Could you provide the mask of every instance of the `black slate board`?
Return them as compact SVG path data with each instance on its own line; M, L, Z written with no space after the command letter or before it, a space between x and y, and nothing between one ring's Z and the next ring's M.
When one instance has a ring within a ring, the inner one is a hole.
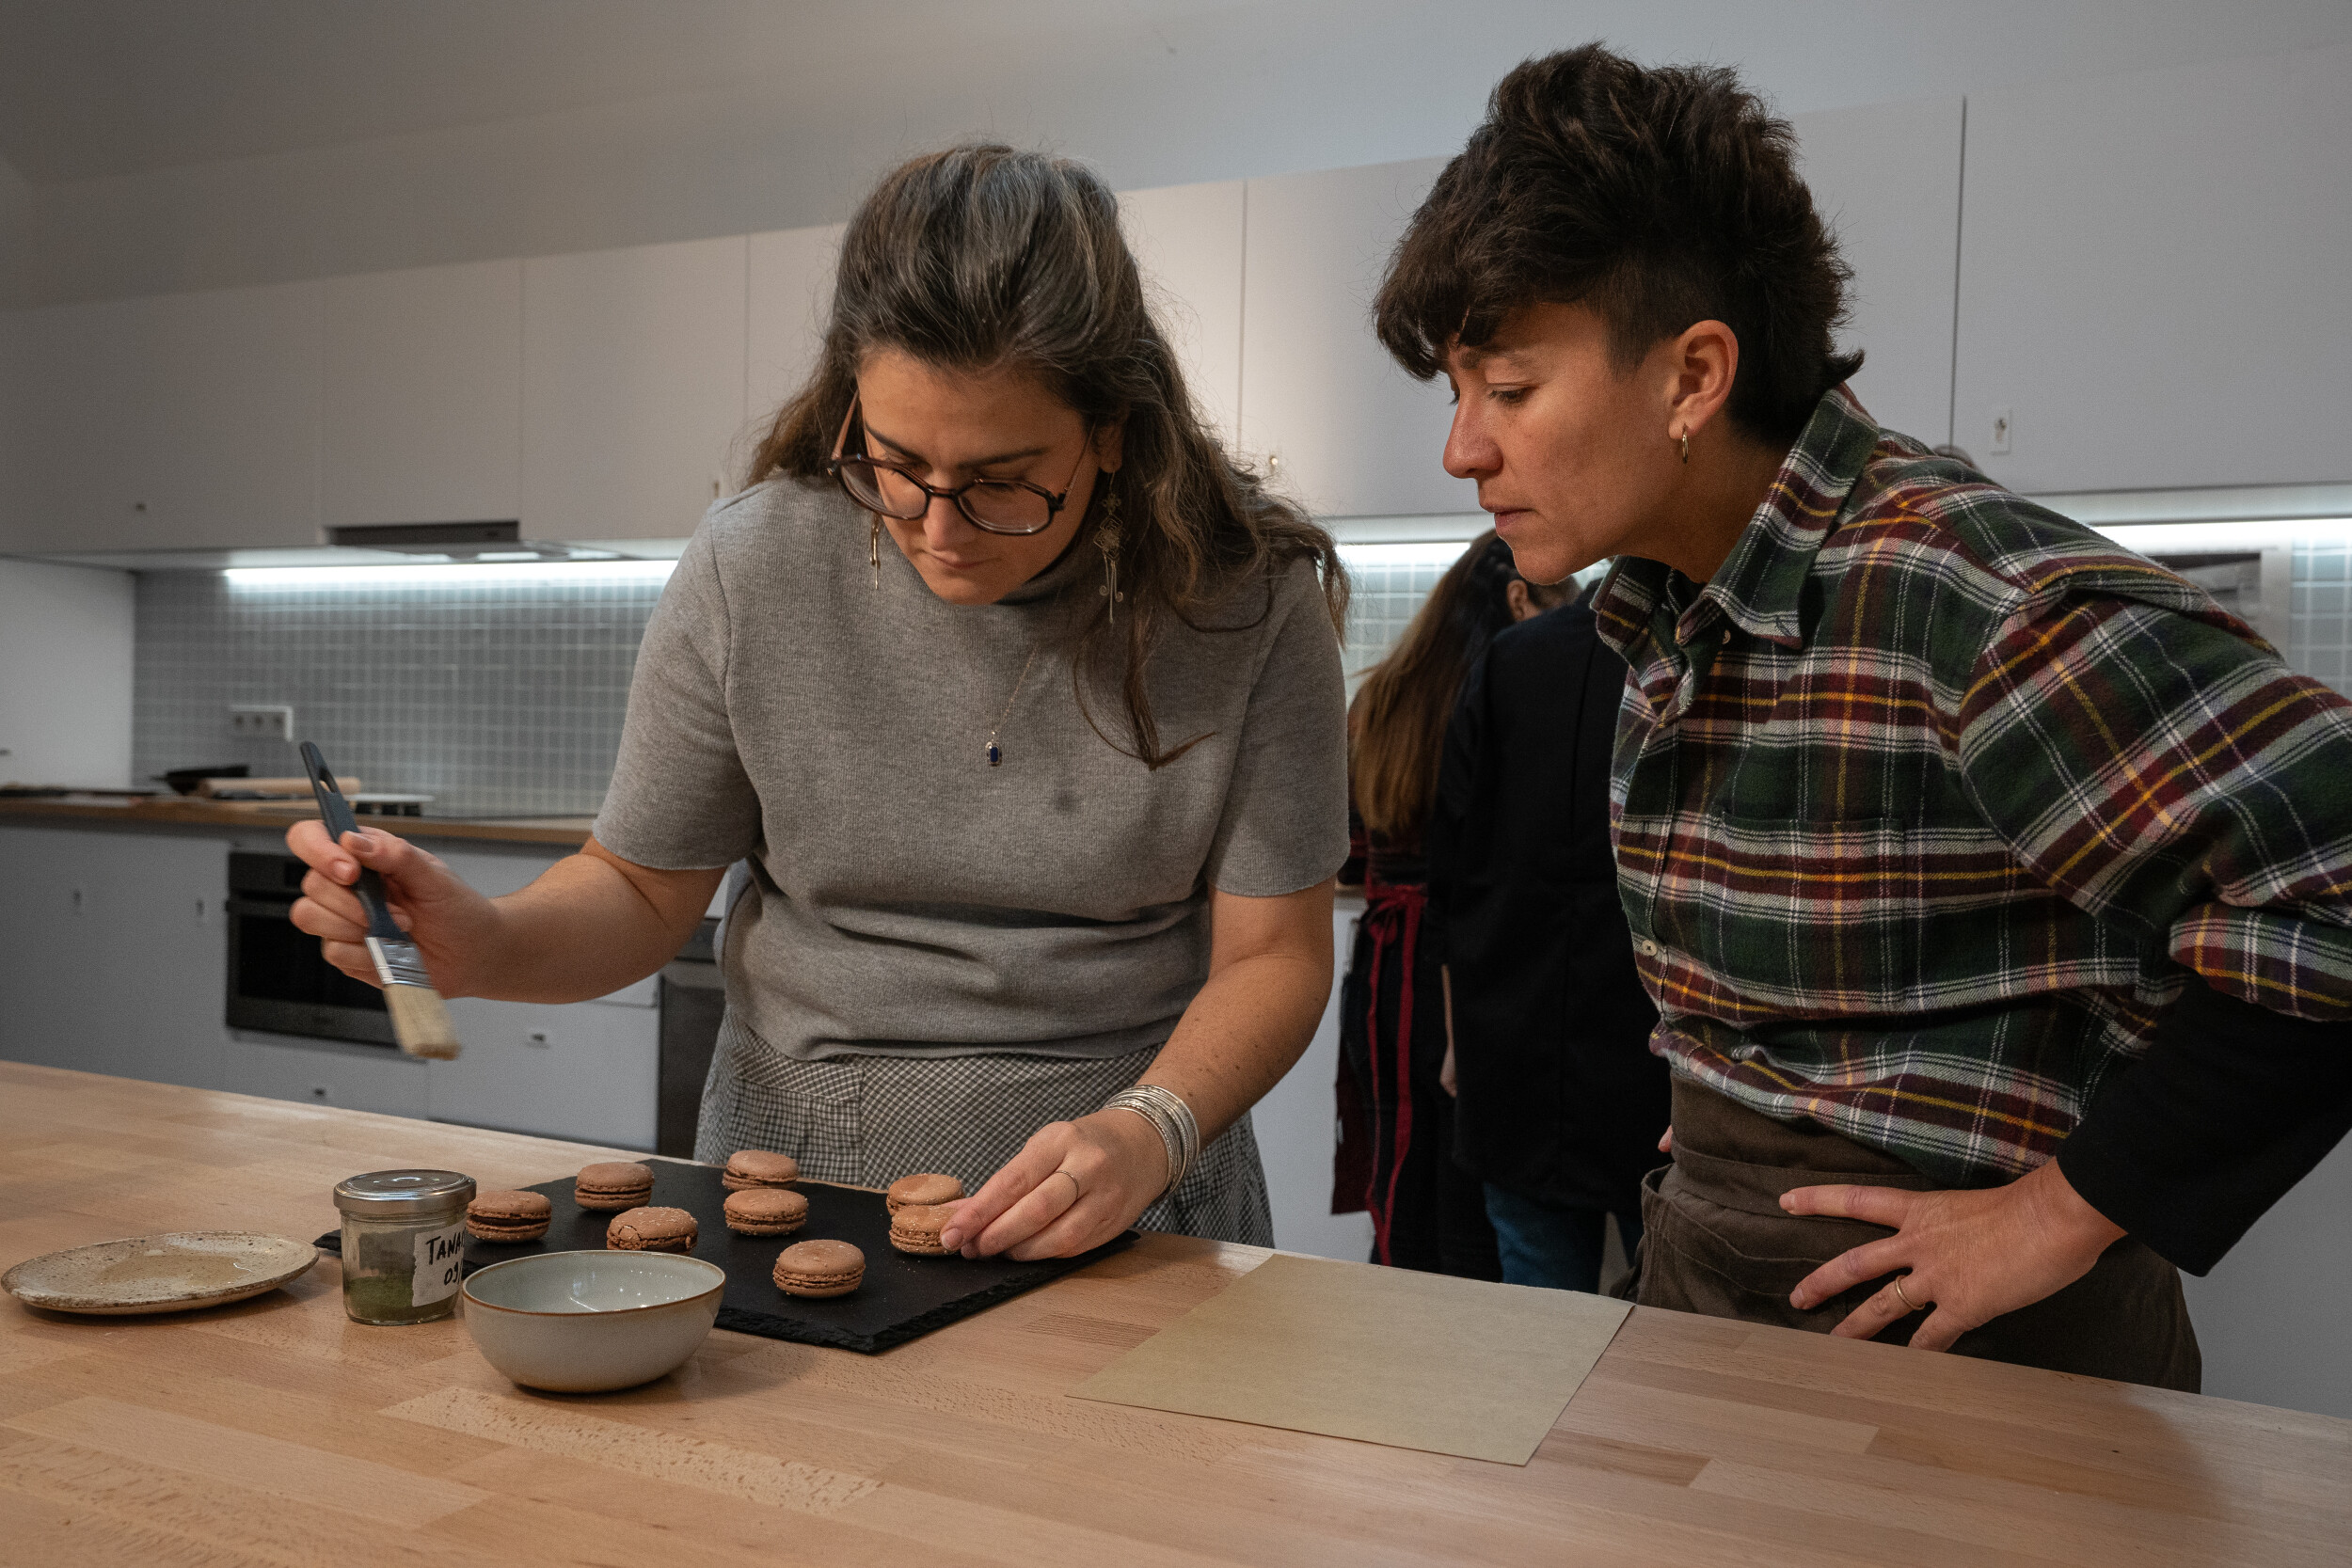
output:
M646 1162L655 1178L650 1204L685 1209L696 1217L699 1232L693 1255L724 1269L727 1278L716 1326L778 1339L874 1353L912 1340L1127 1247L1137 1238L1131 1230L1081 1256L1036 1261L909 1257L890 1247L887 1206L882 1194L803 1180L796 1188L810 1199L809 1223L789 1237L743 1237L725 1228L723 1207L726 1194L719 1166L658 1160ZM866 1253L866 1270L861 1289L846 1297L814 1300L786 1296L772 1282L773 1264L784 1246L813 1238L849 1241ZM575 1205L569 1178L531 1187L551 1198L554 1212L546 1237L516 1244L466 1241L465 1272L537 1252L603 1250L612 1212L585 1211ZM322 1250L340 1254L340 1230L317 1241Z

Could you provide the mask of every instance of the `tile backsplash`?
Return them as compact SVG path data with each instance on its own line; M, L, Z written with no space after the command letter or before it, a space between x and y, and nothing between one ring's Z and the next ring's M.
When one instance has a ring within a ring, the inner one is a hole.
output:
M1352 682L1380 661L1403 636L1405 628L1462 548L1461 545L1379 548L1342 547L1351 584L1351 595L1343 651L1343 668Z
M2352 545L2304 541L2295 544L2290 642L2285 652L2291 665L2352 697Z
M301 772L292 744L231 738L227 716L230 704L291 705L298 738L315 739L339 771L359 775L371 789L433 794L434 816L590 815L601 802L617 748L636 649L663 583L654 575L621 580L476 578L438 583L299 585L230 580L219 574L165 572L137 577L134 768L140 779L173 768L244 762L260 776ZM1389 652L1459 546L1348 548L1354 592L1343 657L1351 681ZM2295 546L2289 663L2352 696L2352 545L2302 540Z
M293 743L231 738L227 715L230 704L288 704L294 711L294 739L314 739L339 773L359 775L368 789L431 794L436 816L584 815L596 811L610 782L636 651L663 581L649 574L621 580L484 578L428 583L299 585L235 581L215 573L140 573L137 582L133 765L139 779L181 767L246 762L259 777L302 772Z

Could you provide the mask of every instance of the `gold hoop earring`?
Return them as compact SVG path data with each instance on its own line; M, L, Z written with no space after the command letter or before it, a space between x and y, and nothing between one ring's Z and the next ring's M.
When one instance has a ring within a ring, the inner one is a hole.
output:
M880 514L869 514L869 564L872 574L872 587L878 592L880 584L880 565L879 540L882 528Z
M1679 436L1680 448L1680 460L1682 464L1687 465L1689 458L1689 438L1687 430Z
M1104 499L1103 514L1094 535L1094 543L1103 555L1104 580L1098 592L1106 601L1106 624L1115 624L1116 605L1123 600L1124 594L1119 588L1119 570L1118 560L1120 542L1118 518L1120 502L1116 490L1106 487Z

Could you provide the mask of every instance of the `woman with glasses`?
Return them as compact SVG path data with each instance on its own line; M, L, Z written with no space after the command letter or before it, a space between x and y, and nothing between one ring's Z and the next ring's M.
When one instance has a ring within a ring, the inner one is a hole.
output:
M518 895L485 900L408 843L369 832L335 844L313 823L289 836L313 869L294 918L348 974L372 977L350 883L363 865L383 873L443 993L561 1002L604 994L660 967L695 927L729 863L750 862L722 954L730 1005L702 1104L698 1157L754 1148L790 1152L813 1179L875 1186L917 1170L956 1174L972 1191L945 1237L969 1255L1067 1256L1133 1225L1268 1244L1266 1188L1247 1112L1305 1049L1330 990L1332 876L1346 855L1345 727L1337 635L1345 589L1330 539L1231 460L1202 424L1149 308L1108 189L1078 166L997 147L964 147L911 162L883 180L847 229L820 364L757 449L746 491L714 507L680 561L640 651L615 777L589 844Z

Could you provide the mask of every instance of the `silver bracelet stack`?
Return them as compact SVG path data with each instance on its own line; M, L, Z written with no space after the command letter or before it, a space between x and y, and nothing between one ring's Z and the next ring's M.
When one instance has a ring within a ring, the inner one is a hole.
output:
M1164 1192L1175 1189L1201 1150L1199 1125L1189 1106L1175 1092L1157 1085L1136 1084L1111 1096L1103 1108L1123 1108L1139 1116L1157 1131L1167 1154L1169 1175Z

